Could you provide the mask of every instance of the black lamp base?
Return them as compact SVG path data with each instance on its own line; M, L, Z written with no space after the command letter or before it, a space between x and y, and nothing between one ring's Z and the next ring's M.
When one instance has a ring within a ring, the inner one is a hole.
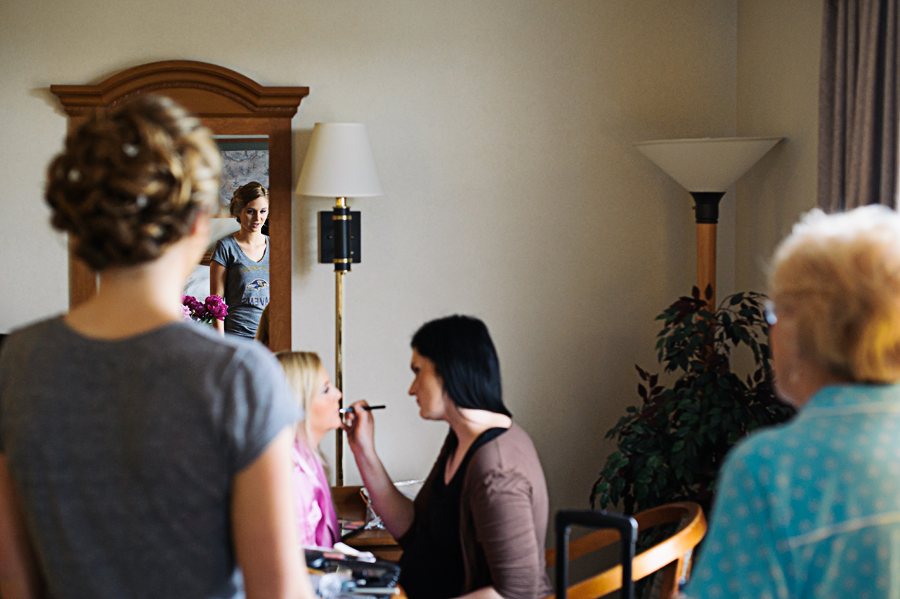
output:
M319 263L328 264L334 263L335 257L335 226L334 213L330 211L321 211L319 215ZM357 211L349 211L349 253L350 263L361 263L361 213Z
M720 199L724 196L725 192L690 192L695 201L695 208L696 223L711 224L716 224L718 220L719 212L718 208Z

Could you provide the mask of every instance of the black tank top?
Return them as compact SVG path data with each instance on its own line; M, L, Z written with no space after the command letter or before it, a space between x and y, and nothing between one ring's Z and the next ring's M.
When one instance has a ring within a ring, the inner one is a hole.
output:
M399 582L410 599L448 599L462 595L465 574L460 534L460 498L467 465L476 450L508 430L504 428L491 428L482 433L471 446L449 484L443 483L447 459L459 441L451 431L452 448L438 459L437 474L431 484L429 502L426 508L424 526L404 551L399 562L401 569Z

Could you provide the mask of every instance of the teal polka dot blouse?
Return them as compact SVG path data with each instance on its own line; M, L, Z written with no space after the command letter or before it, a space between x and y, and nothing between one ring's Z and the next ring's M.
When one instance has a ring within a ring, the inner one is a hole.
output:
M791 422L756 433L732 450L723 468L708 535L684 595L698 599L740 598L767 599L806 598L875 598L900 597L900 385L827 386L814 396Z

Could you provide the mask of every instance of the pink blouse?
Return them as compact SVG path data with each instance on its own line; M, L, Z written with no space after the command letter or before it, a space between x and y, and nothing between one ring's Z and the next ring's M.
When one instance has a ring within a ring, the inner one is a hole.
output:
M327 480L322 464L305 443L295 439L292 455L293 462L292 479L299 543L304 546L315 546L331 548L340 538L340 531Z

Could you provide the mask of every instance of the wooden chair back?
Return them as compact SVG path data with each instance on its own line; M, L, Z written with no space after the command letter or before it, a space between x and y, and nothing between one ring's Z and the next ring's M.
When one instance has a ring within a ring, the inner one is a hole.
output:
M678 532L636 556L632 564L632 579L637 581L659 570L665 569L660 598L667 599L674 595L681 580L686 580L689 574L692 549L702 540L708 527L702 510L698 504L690 502L680 502L654 508L635 515L640 531L664 524L681 523ZM571 599L596 599L621 588L622 566L618 565L597 575L568 587L567 595ZM619 533L614 530L600 530L569 543L569 560L574 559L607 546L619 540ZM547 567L556 566L556 551L551 549L546 552ZM554 594L546 599L556 599Z

